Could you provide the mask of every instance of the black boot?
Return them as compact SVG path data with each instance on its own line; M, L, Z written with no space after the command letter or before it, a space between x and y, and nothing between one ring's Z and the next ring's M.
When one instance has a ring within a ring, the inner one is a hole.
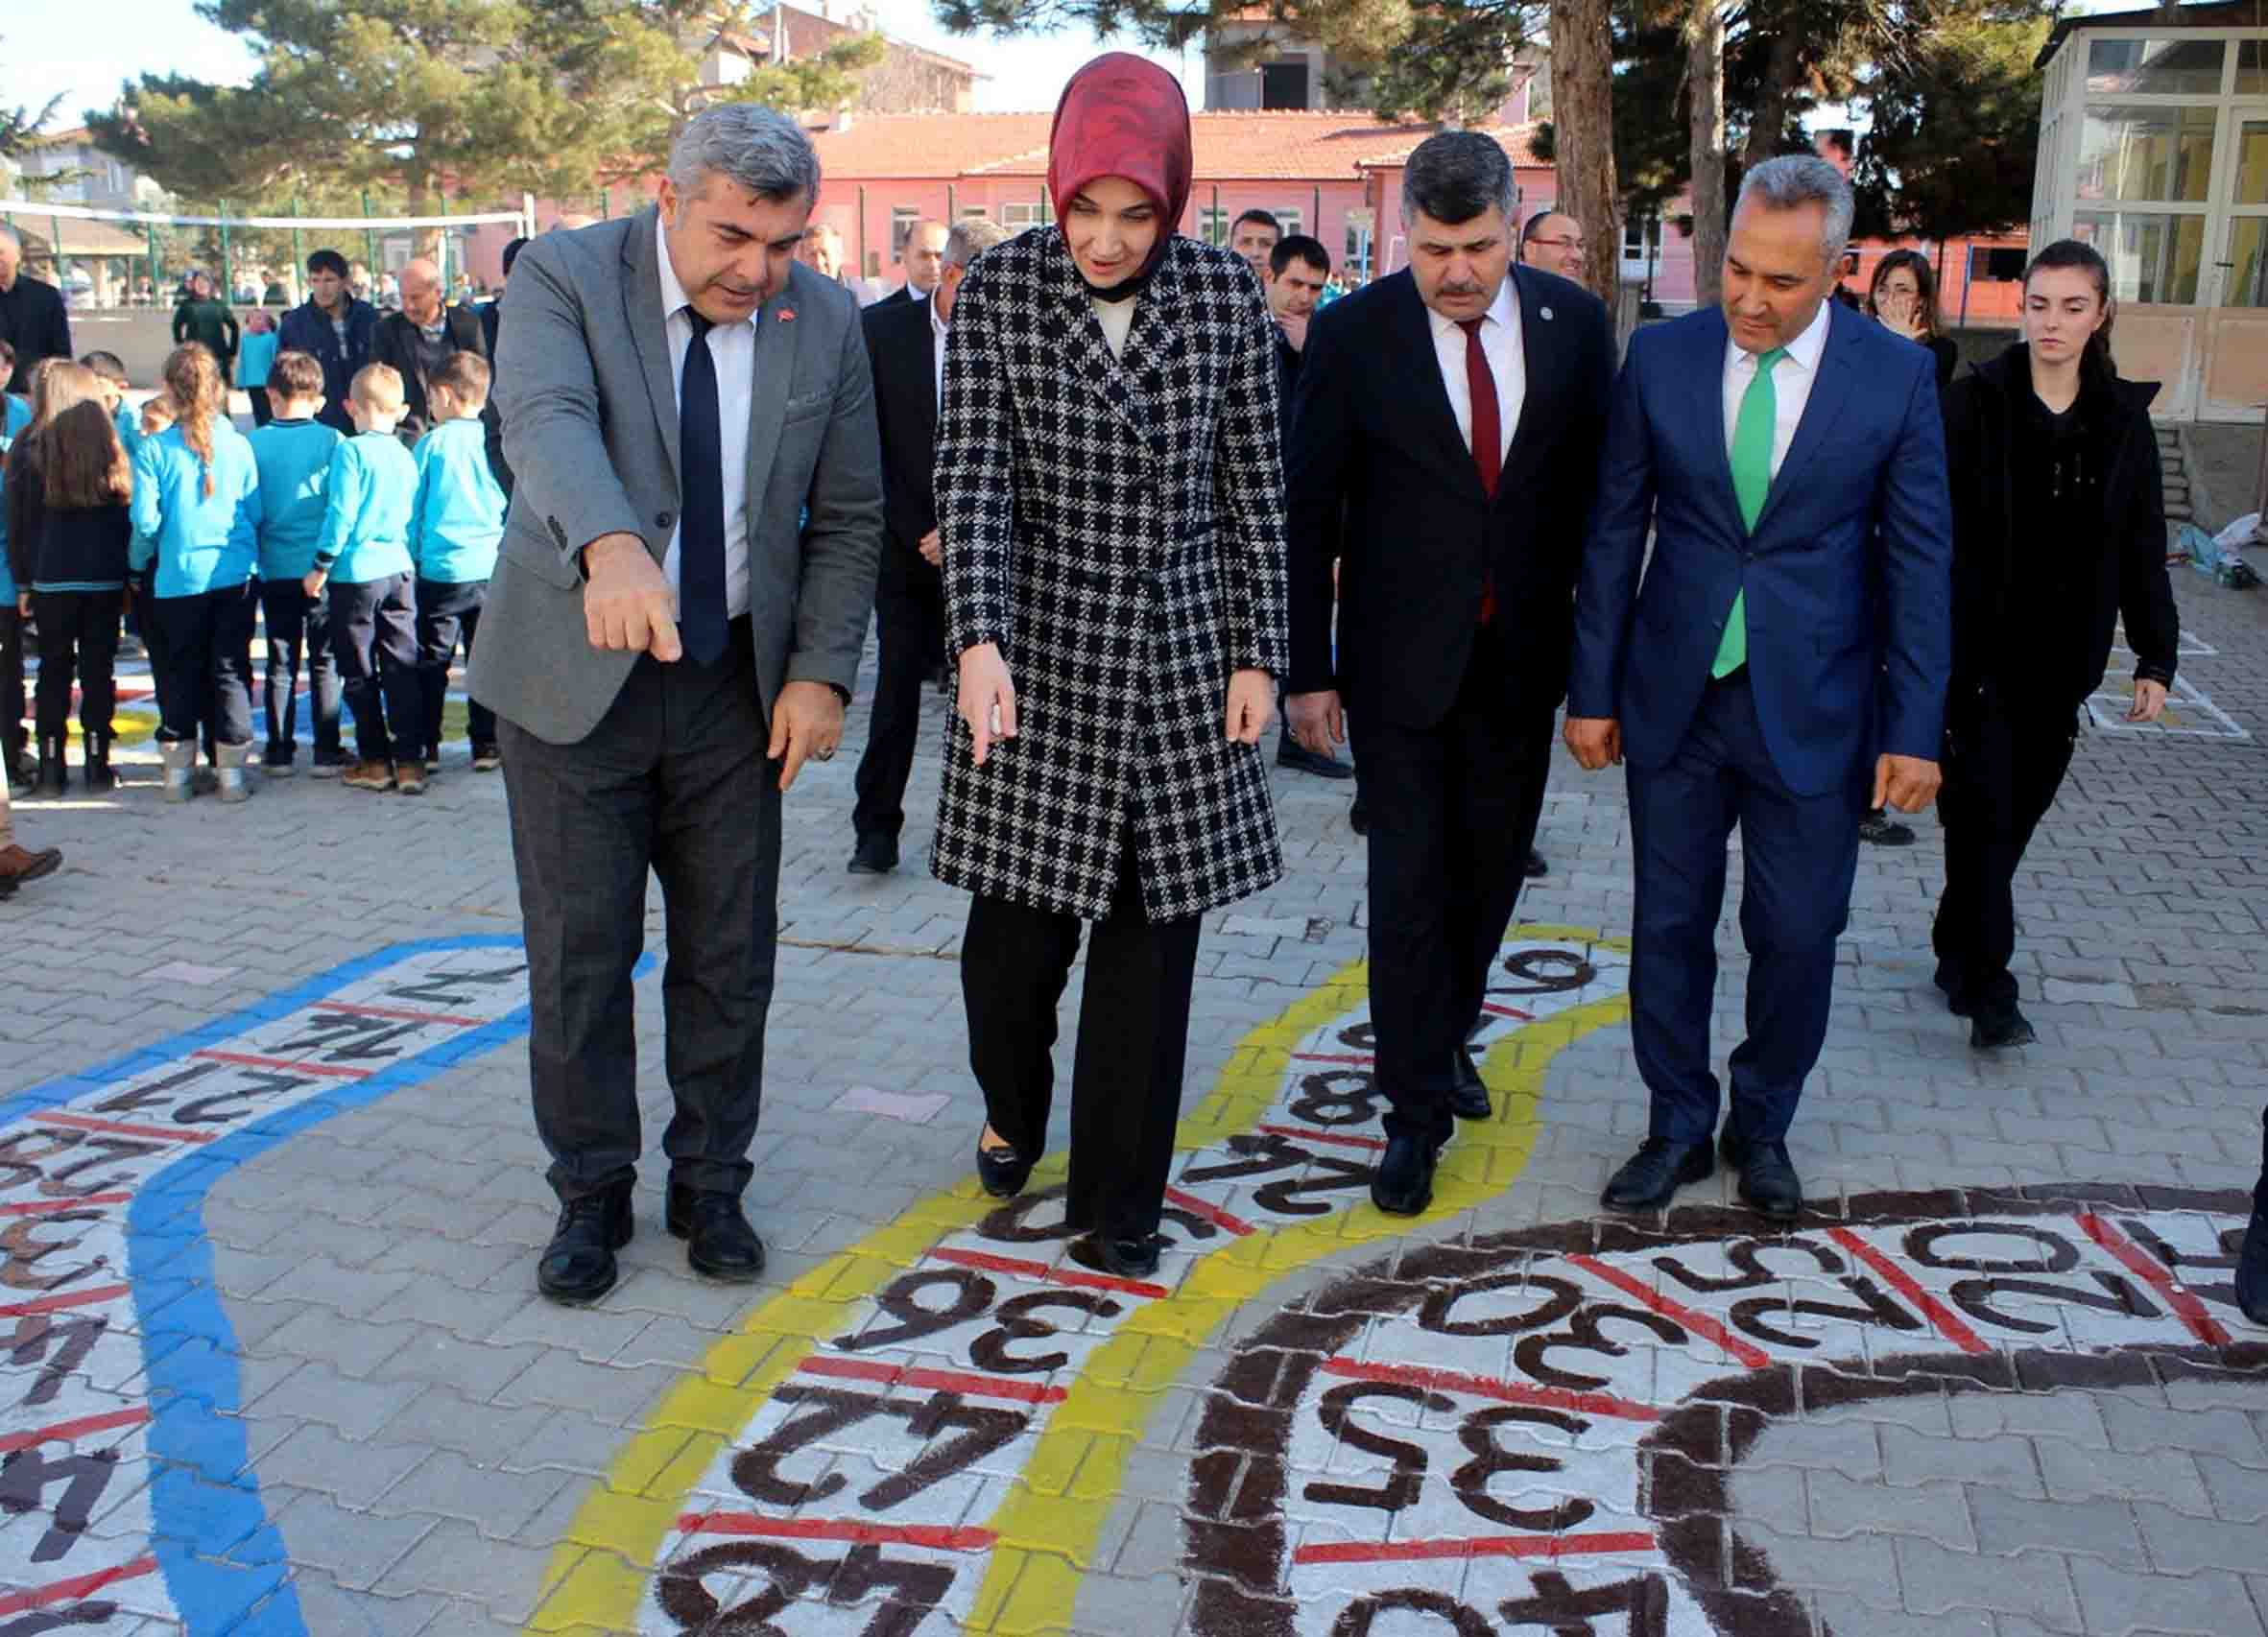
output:
M38 741L38 774L36 794L42 797L59 797L64 793L66 786L64 760L64 740L62 736L42 734Z
M2240 1308L2248 1319L2256 1325L2268 1327L2268 1214L2255 1210L2242 1242L2234 1278L2234 1286Z
M8 735L0 746L0 765L4 765L4 771L11 796L19 799L29 797L36 787L31 770L28 766L21 747L14 742L12 735Z
M115 790L118 783L117 775L109 764L109 750L113 735L107 732L95 732L86 736L84 754L84 784L89 792Z

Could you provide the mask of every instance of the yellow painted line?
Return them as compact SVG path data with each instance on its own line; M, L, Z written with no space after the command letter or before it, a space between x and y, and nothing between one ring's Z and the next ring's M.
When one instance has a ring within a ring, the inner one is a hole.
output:
M1535 1112L1550 1059L1574 1039L1628 1016L1628 997L1621 994L1521 1026L1490 1050L1481 1067L1488 1085L1512 1099L1506 1116L1462 1126L1437 1174L1434 1206L1420 1219L1388 1217L1368 1204L1313 1223L1255 1232L1196 1261L1174 1296L1139 1309L1089 1360L1046 1425L1013 1494L989 1526L998 1533L967 1631L1025 1633L1066 1625L1089 1556L1117 1497L1124 1465L1163 1391L1226 1318L1289 1271L1335 1252L1415 1232L1501 1194L1525 1167L1537 1128ZM971 1178L929 1198L812 1270L753 1312L666 1393L575 1515L550 1561L530 1631L632 1630L688 1491L773 1392L827 1338L844 1333L859 1306L945 1236L974 1225L998 1205ZM1291 1053L1309 1032L1351 1009L1367 992L1367 961L1355 961L1238 1042L1211 1094L1178 1126L1177 1151L1198 1151L1251 1128L1281 1095ZM1577 927L1518 926L1506 940L1575 942L1626 955L1629 942ZM1059 1153L1037 1169L1043 1178L1065 1164Z

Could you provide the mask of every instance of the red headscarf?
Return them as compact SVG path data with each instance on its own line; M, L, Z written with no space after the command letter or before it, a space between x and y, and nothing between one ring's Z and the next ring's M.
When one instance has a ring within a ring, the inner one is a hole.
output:
M1095 179L1122 176L1139 186L1158 209L1160 232L1137 278L1148 273L1161 258L1188 202L1193 168L1192 143L1186 100L1179 81L1161 66L1133 54L1111 52L1094 59L1076 72L1062 92L1051 130L1048 184L1060 228L1073 198Z

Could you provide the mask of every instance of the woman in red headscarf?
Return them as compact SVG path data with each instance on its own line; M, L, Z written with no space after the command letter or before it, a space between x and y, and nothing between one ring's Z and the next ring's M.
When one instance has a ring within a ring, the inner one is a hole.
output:
M1200 915L1276 882L1282 860L1259 742L1283 661L1286 575L1272 332L1260 286L1241 257L1175 233L1191 187L1189 115L1177 80L1144 59L1110 53L1080 69L1063 92L1052 132L1048 186L1059 219L979 256L960 288L948 333L936 468L949 641L961 676L932 864L937 876L975 893L962 957L972 1067L988 1100L979 1175L997 1198L1018 1193L1047 1143L1058 1008L1083 928L1093 926L1074 1078L1067 1215L1080 1259L1125 1276L1152 1272L1181 1094Z

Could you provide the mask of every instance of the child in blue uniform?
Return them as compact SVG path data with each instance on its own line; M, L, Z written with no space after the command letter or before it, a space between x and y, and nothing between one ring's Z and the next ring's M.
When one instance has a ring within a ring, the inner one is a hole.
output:
M269 389L273 363L278 351L278 332L275 318L263 309L255 309L245 318L236 362L236 384L247 391L256 429L267 425L275 416Z
M124 400L130 383L123 362L114 352L96 350L83 355L79 362L95 374L100 384L102 401L110 416L129 460L132 458L141 439L140 416Z
M415 461L394 433L406 409L402 376L389 365L368 365L353 376L347 408L357 435L343 440L333 453L326 478L325 514L304 587L310 598L327 595L332 646L357 733L357 761L343 777L350 788L421 795L425 789L421 679L417 663L415 583L408 534L418 483Z
M423 674L424 742L429 772L438 761L442 711L450 668L460 642L469 667L485 592L497 557L508 501L488 458L483 415L492 375L488 362L475 353L452 352L429 378L428 392L434 424L415 447L418 483L412 539L416 558L418 650ZM472 765L476 771L492 771L499 765L494 715L475 700L467 705Z
M302 652L306 657L314 728L313 776L339 777L346 760L341 742L341 686L330 642L326 597L309 597L304 585L326 517L326 488L330 461L343 439L337 431L315 418L323 405L322 366L307 353L286 350L274 359L267 375L273 418L248 436L259 472L262 505L259 543L260 602L266 633L265 703L268 734L262 767L269 777L292 776L296 752L296 694Z
M32 418L32 407L28 400L12 393L0 392L0 436L12 439L20 436L30 425ZM0 338L0 380L12 379L15 365L15 350L8 341Z
M254 619L260 494L252 451L226 416L226 391L218 360L206 347L192 342L168 356L162 375L175 418L169 428L144 439L133 460L131 570L150 585L147 626L160 713L157 740L164 770L164 799L181 802L189 797L201 726L209 726L215 744L219 793L223 801L241 801L250 792L246 771L251 747L250 644Z
M18 796L31 795L32 788L23 760L25 698L21 637L23 614L8 557L6 470L14 439L0 432L0 769L11 793Z

